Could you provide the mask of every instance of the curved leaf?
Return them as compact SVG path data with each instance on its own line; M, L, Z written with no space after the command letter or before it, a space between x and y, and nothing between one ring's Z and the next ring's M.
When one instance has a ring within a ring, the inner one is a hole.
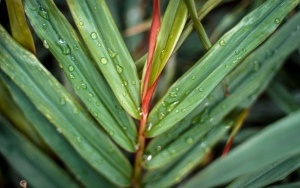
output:
M225 77L231 71L238 65L239 65L246 56L261 43L277 28L281 21L300 1L286 0L288 1L275 1L277 2L268 1L245 17L240 23L222 37L199 61L176 82L171 86L167 93L153 109L150 113L148 121L149 126L146 132L146 137L154 137L164 132L169 129L197 107L204 99ZM162 118L157 116L157 112L165 114Z
M237 188L244 187L242 188L259 187L263 187L274 182L282 180L288 175L295 170L300 167L300 154L297 154L290 157L287 157L272 164L256 172L248 174L244 176L240 177L228 186L228 188Z
M182 187L198 187L199 184L203 187L211 187L225 183L241 175L255 171L265 167L285 157L287 157L300 152L299 144L300 140L299 134L300 128L299 124L300 118L300 110L271 125L262 131L234 149L226 157L217 160L195 176Z
M0 141L1 145L0 150L1 153L6 159L13 168L25 179L30 180L29 183L30 187L45 187L50 188L63 187L67 185L69 187L80 187L77 183L73 181L69 175L65 172L62 169L43 153L39 150L29 141L14 129L12 128L13 126L6 121L1 115L0 117Z
M32 0L25 0L25 10L33 27L39 36L44 41L44 46L50 50L59 62L76 93L80 98L94 117L112 138L123 148L131 152L135 151L135 146L137 138L137 133L135 125L131 118L127 115L118 102L109 87L101 73L97 69L94 64L94 60L92 59L72 27L55 6L51 0L40 1Z
M121 152L103 131L97 128L94 122L85 112L72 96L64 88L38 61L32 54L26 51L17 44L8 35L2 27L0 27L0 69L11 78L21 89L41 113L53 124L70 143L79 154L92 166L105 177L116 184L122 186L130 185L130 181L132 168L129 162Z
M78 154L67 141L60 133L60 129L55 128L55 126L48 121L34 106L21 90L6 76L0 70L0 76L6 84L10 91L14 99L19 106L23 111L26 116L31 123L35 130L41 135L44 140L61 159L65 163L69 170L73 173L77 180L83 183L87 187L92 187L96 185L107 187L113 186L106 180L82 158Z
M125 110L132 116L138 119L140 118L140 86L137 71L133 61L111 16L107 6L104 0L67 0L76 25L86 45L103 74L118 100Z

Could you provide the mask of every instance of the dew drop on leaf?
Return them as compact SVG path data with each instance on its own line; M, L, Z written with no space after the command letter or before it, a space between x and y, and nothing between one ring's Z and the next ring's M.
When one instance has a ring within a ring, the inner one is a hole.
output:
M118 73L122 73L123 71L123 67L119 65L116 65L117 71Z
M220 47L221 46L225 46L226 45L226 41L225 43L224 39L220 39L219 42Z
M173 102L167 106L167 111L170 112L172 111L179 102L180 101L177 101Z
M109 133L112 137L114 134L114 132L113 131L109 131Z
M274 21L275 24L280 24L281 21L280 18L276 18Z
M104 57L103 56L100 60L101 63L105 65L106 63L107 65L108 60Z
M84 83L82 83L81 86L82 89L87 89L87 85Z
M75 70L74 66L70 65L68 68L69 71L72 72Z
M47 25L46 24L42 24L43 29L46 30L47 29Z
M97 34L94 32L93 31L90 35L92 39L95 39L93 40L97 39Z
M199 93L200 92L203 92L204 91L202 87L198 88Z
M76 51L78 50L78 46L77 45L73 45L73 50Z
M82 26L85 24L81 21L79 21L79 25Z
M60 103L61 105L65 105L66 104L66 100L64 98L60 98Z
M38 14L43 18L47 20L49 20L49 16L47 10L46 12L42 6L40 6L39 9Z
M66 55L70 54L71 52L71 50L69 46L66 42L66 41L60 38L57 42L57 43L61 49L63 54Z
M43 40L43 44L46 49L50 48L49 47L49 45L47 41L45 40Z
M108 52L110 57L113 58L115 58L118 54L118 53L109 48L108 47Z
M72 74L69 75L71 79L74 79L76 77Z
M173 91L169 93L169 95L172 99L173 98L177 97L177 93Z

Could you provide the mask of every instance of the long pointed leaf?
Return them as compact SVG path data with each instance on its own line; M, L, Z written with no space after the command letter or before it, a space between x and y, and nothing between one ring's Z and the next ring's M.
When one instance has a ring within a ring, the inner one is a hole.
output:
M55 125L80 155L92 165L96 170L102 174L108 179L118 185L124 186L130 184L131 172L132 170L129 162L121 152L109 138L105 133L98 129L94 122L85 112L76 101L65 89L38 61L32 54L22 48L17 44L9 36L1 26L0 29L0 68L17 84L36 107L49 121Z
M211 187L225 183L241 175L255 171L267 166L287 156L295 154L300 152L299 141L300 143L300 138L298 134L300 130L299 122L300 120L300 111L296 112L269 126L258 134L236 148L224 158L217 160L208 167L199 173L192 179L183 186L186 187L198 187L199 184L203 187ZM284 143L284 147L277 147L283 143Z
M109 183L98 173L82 158L78 154L66 140L59 134L61 129L56 129L55 126L50 123L34 106L21 90L5 75L0 70L0 76L4 82L5 82L16 102L24 112L28 119L32 124L36 131L40 132L39 133L45 141L61 159L65 163L69 170L73 173L77 180L82 182L86 187L91 187L97 185L107 187L113 186Z
M68 186L69 187L80 187L77 183L73 181L69 175L61 169L58 165L39 150L28 140L14 129L12 128L13 126L6 121L1 115L0 118L0 141L1 145L0 150L1 154L6 158L9 163L23 178L27 179L30 187L43 187L52 188Z
M136 68L133 61L111 16L107 6L104 0L69 0L67 1L76 24L85 42L95 61L105 77L118 100L127 112L132 116L138 119L140 118L140 86Z
M44 46L50 50L59 62L75 91L94 117L112 138L123 148L131 152L135 151L135 147L137 134L136 128L131 118L126 114L113 94L101 73L97 69L93 59L90 56L74 30L71 26L55 6L51 0L40 1L32 0L25 0L25 11L31 23L39 36L44 41Z
M280 22L300 1L286 0L288 1L268 1L245 17L241 22L225 35L206 53L204 57L200 59L197 63L176 82L172 85L167 93L153 109L150 113L148 121L149 126L145 136L149 137L153 137L164 132L169 129L175 124L185 117L189 113L197 107L203 100L225 77L232 70L254 49L266 39L278 26ZM161 112L165 115L162 117L157 116L157 112Z

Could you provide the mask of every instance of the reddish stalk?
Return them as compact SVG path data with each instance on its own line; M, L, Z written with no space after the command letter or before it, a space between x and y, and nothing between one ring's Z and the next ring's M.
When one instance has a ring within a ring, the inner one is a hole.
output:
M149 85L149 79L151 74L152 60L155 48L157 34L159 30L160 26L160 13L159 0L153 0L153 17L150 31L149 44L148 55L145 73L143 80L143 86L141 95L142 101L141 100L142 110L142 114L139 126L138 143L138 147L136 152L134 168L133 177L133 187L141 187L141 183L142 165L143 156L145 147L146 140L145 133L150 105L151 99L155 89L157 85L158 77L155 82Z

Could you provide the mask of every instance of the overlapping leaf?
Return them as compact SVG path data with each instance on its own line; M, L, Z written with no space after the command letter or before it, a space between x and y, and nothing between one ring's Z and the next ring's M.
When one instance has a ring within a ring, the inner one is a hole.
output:
M287 157L276 162L256 172L248 174L244 176L240 177L228 186L228 188L238 188L242 187L246 188L255 187L263 187L272 183L282 180L288 175L295 170L300 167L300 155L298 154L297 154L290 157Z
M191 151L195 144L201 142L203 132L208 131L213 126L218 126L218 123L234 109L241 109L248 108L271 80L283 63L282 59L296 49L300 42L300 32L296 23L300 21L300 16L297 15L279 31L275 35L271 36L267 42L256 50L248 57L232 72L224 79L228 82L228 89L230 93L226 98L222 92L224 85L220 84L194 111L181 121L173 128L156 138L152 140L146 150L145 161L145 167L150 169L157 168L165 169L172 164L172 169L168 169L168 173L173 173L173 168L176 169L176 162L180 157L184 156L186 152ZM163 181L164 177L163 174L158 181ZM235 115L227 118L234 119ZM194 169L191 166L189 170Z
M245 17L241 22L221 38L197 63L176 82L171 86L167 93L153 109L150 113L148 121L149 126L145 136L149 137L153 137L162 133L169 129L197 107L212 90L224 79L226 75L242 62L242 61L247 55L267 38L278 26L287 13L288 13L300 2L288 0L289 1L275 1L277 2L268 1Z
M92 55L95 62L96 62L114 93L120 103L130 115L138 119L140 118L140 86L136 68L132 59L115 24L111 16L107 6L104 0L95 1L93 0L69 0L67 1L76 24L87 47Z
M0 70L0 78L5 82L11 93L14 99L19 106L23 111L28 119L32 124L32 129L36 130L41 135L43 139L61 159L65 163L68 168L74 175L78 181L82 182L83 185L87 187L92 187L96 185L107 187L113 186L106 180L97 172L82 158L78 154L60 133L60 128L56 129L54 125L49 122L35 107L20 89L6 76Z
M0 67L3 72L10 77L13 81L26 95L36 107L61 133L81 156L93 167L104 176L111 181L118 185L124 186L130 184L131 172L131 167L128 160L125 157L105 133L98 129L94 122L85 112L74 99L63 87L37 60L33 55L23 49L11 39L2 26L0 29Z
M55 6L51 0L42 1L30 0L25 0L25 10L28 17L35 30L44 43L44 46L50 50L59 62L76 93L84 103L94 117L102 126L111 137L123 148L131 152L135 151L137 132L134 124L130 117L125 112L113 94L101 73L97 69L93 59L90 56L74 30L71 26ZM127 84L131 84L129 80Z
M25 179L29 180L29 185L33 187L46 187L51 188L68 186L69 187L80 187L77 183L73 181L69 175L64 171L52 160L39 150L28 140L14 129L12 125L1 116L0 117L0 141L1 145L0 150L1 153L15 170L17 172Z
M300 112L298 111L271 125L244 143L239 146L227 155L225 158L217 160L195 176L195 177L186 183L183 187L198 187L198 185L205 187L211 187L225 183L239 176L247 174L266 167L286 157L299 153L300 149L299 145L300 139L298 135L300 128L299 124L300 118ZM284 143L284 147L277 147L283 143Z

